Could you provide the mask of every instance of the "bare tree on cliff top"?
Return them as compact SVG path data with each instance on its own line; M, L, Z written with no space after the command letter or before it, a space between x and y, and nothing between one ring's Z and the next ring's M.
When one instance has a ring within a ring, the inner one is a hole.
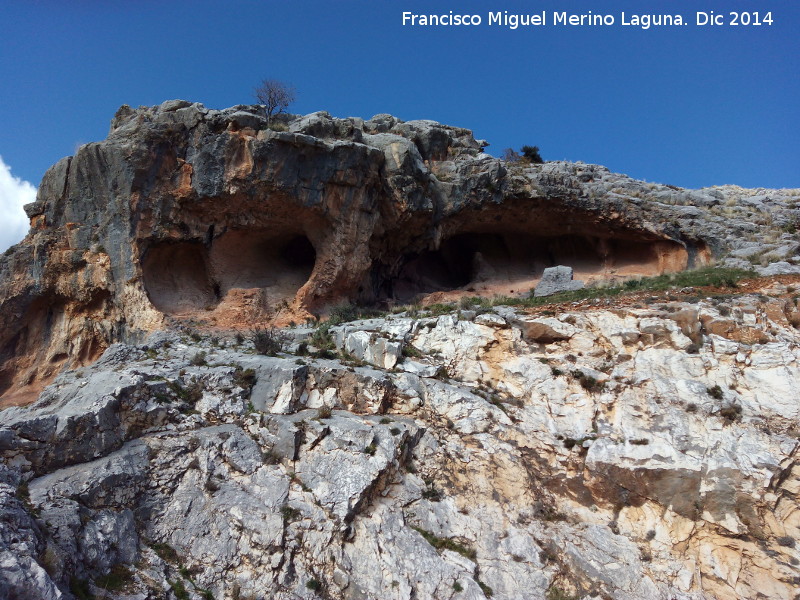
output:
M264 79L258 86L254 88L254 95L257 101L266 107L267 120L269 125L273 114L278 114L283 112L296 98L296 93L294 87L278 80L270 79Z

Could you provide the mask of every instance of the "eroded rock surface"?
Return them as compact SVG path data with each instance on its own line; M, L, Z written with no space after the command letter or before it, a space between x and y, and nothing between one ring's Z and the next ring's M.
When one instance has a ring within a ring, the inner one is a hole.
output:
M800 336L796 300L783 296L746 296L563 311L554 316L499 306L433 316L401 314L335 326L314 336L298 327L286 346L300 354L255 355L249 343L159 332L139 346L114 344L95 365L60 375L35 405L0 411L0 453L4 461L0 491L0 590L46 598L71 598L80 589L99 598L177 598L182 589L192 598L620 598L624 599L795 598L798 574L797 423L800 416ZM310 356L323 341L337 349Z
M156 107L118 110L106 140L85 145L46 172L35 202L25 208L32 222L28 237L0 260L0 395L41 388L63 367L90 364L113 342L135 343L175 319L201 319L221 326L302 320L339 302L402 303L430 293L527 294L546 267L561 264L575 268L577 279L595 281L681 270L737 249L744 262L763 249L763 237L752 232L762 245L751 251L732 225L710 212L734 194L741 196L747 219L763 210L774 214L775 227L791 224L790 196L769 192L754 198L741 189L688 191L638 182L593 165L554 162L543 165L508 164L483 152L485 144L468 130L428 121L403 122L391 116L338 119L322 112L302 117L281 115L269 129L261 106L240 106L218 111L184 101L170 101ZM795 238L777 240L770 255L782 273L798 250ZM704 207L672 206L682 202Z

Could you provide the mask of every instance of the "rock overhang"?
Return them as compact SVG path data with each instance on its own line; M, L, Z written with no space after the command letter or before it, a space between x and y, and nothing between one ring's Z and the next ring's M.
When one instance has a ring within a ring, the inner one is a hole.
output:
M492 293L528 291L545 267L573 263L593 279L650 274L683 269L708 256L704 240L658 221L658 215L624 199L584 194L588 166L507 164L482 152L486 142L475 140L470 130L422 120L404 122L391 116L338 119L323 111L304 116L278 115L269 127L262 107L243 105L215 111L196 103L174 100L155 107L119 108L106 140L82 146L74 156L60 161L45 174L35 203L26 207L33 227L23 247L34 247L34 260L15 262L13 276L3 277L0 304L17 307L14 317L2 324L4 376L19 385L19 356L36 354L25 378L35 382L43 356L59 356L71 365L97 353L84 347L102 348L119 339L132 340L167 323L166 318L196 313L239 326L304 319L340 302L387 303L407 301L430 292ZM44 354L19 340L61 322L61 333L43 337ZM64 299L43 316L33 306L57 295ZM105 324L86 336L87 320Z

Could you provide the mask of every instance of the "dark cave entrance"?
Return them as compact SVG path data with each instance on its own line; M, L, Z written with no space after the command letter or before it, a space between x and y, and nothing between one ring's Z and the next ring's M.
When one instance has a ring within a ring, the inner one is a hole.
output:
M656 275L666 270L679 270L685 267L685 250L675 242L633 240L621 238L602 238L575 234L556 236L533 235L522 233L476 232L461 232L443 240L438 249L405 256L397 275L383 284L384 297L397 302L408 302L426 294L462 290L478 293L507 293L511 289L525 293L541 276L545 268L558 265L565 265L574 268L576 279L590 280L602 276L631 276Z

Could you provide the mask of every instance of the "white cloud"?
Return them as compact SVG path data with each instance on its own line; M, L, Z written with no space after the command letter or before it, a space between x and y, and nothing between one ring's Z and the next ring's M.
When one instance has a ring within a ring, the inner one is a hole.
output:
M0 155L0 252L4 251L9 247L23 239L29 228L29 221L23 209L23 205L34 201L36 197L36 188L28 182L12 175L10 167L4 163Z

